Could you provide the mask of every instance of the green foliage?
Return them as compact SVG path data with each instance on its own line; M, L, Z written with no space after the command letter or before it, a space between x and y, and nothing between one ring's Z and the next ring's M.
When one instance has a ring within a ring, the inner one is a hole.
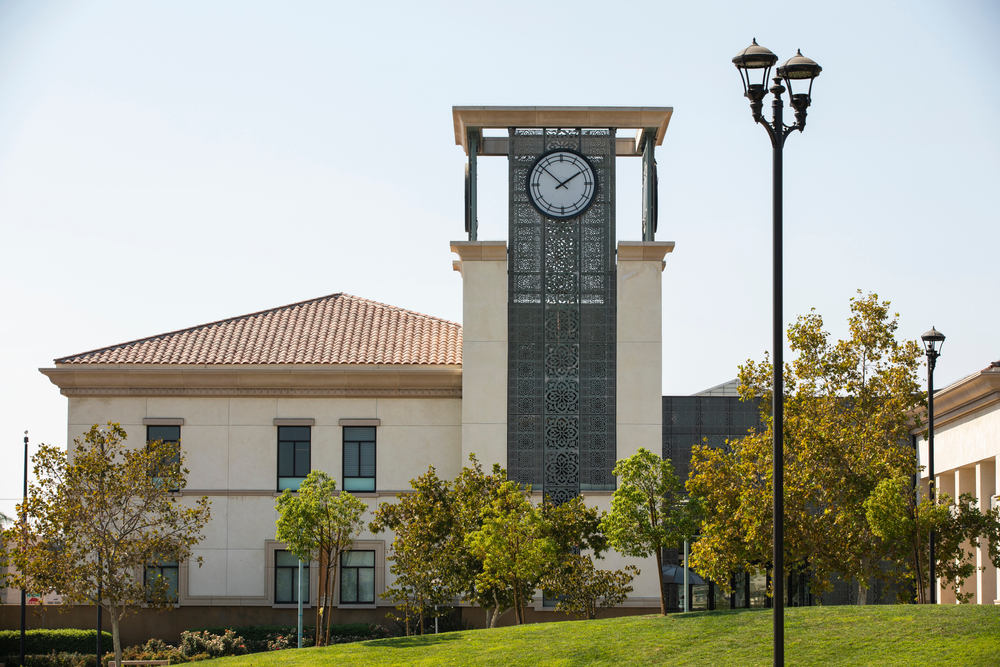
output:
M833 342L815 310L798 318L787 333L794 360L784 368L784 531L785 562L811 572L813 590L827 590L833 574L858 581L862 603L870 580L886 575L878 563L888 556L888 544L871 530L863 505L882 480L915 473L909 434L911 414L924 398L917 375L922 354L916 341L897 341L898 316L874 293L851 299L848 338ZM694 447L688 490L707 508L701 538L692 548L692 561L697 570L726 588L730 572L771 564L772 447L771 392L772 366L766 355L762 362L749 361L739 369L741 398L760 398L764 430L730 442L723 448Z
M489 588L480 576L483 571L482 559L474 554L468 543L468 536L482 528L485 510L506 480L506 474L500 466L494 465L491 473L486 473L475 456L470 455L470 465L463 468L453 482L441 480L431 466L424 475L411 481L412 492L400 494L394 502L381 504L370 527L374 533L392 529L396 534L388 558L398 581L386 592L396 601L406 633L410 634L410 618L416 617L421 633L427 615L446 613L441 605L451 605L457 597L485 608L491 608L494 622L502 611L514 605L507 591Z
M538 507L531 503L528 490L507 479L503 469L495 465L491 474L486 473L473 455L453 483L440 479L432 467L423 475L411 481L412 491L380 506L371 525L372 532L395 531L389 559L397 581L387 591L402 612L406 633L410 633L410 618L416 618L422 633L426 616L445 613L457 597L488 609L489 625L494 626L503 612L513 607L517 623L524 621L524 607L544 575L552 582L582 566L577 561L584 557L594 571L590 556L572 555L589 549L599 556L608 546L599 529L601 515L597 509L588 507L580 496L558 506L545 502Z
M423 633L425 617L444 613L443 607L450 606L463 590L462 552L464 548L458 528L457 498L452 485L438 477L434 468L429 466L427 473L409 482L413 492L399 495L396 502L380 504L369 527L375 533L392 530L394 534L390 556L391 571L395 576L395 582L386 589L386 594L396 601L408 635L410 618L417 618L419 631Z
M517 623L524 623L524 608L538 584L556 550L554 541L544 535L544 529L539 510L531 504L527 491L514 482L506 481L501 484L484 509L482 527L466 536L466 543L470 550L482 563L482 570L475 578L477 588L494 591L497 596L511 600Z
M212 657L244 654L248 652L245 641L231 629L226 629L223 633L218 635L203 631L182 631L179 647L181 653L188 658L202 654L207 654Z
M864 504L867 518L872 530L887 546L888 558L896 569L898 578L917 582L917 602L924 603L929 589L929 557L928 538L932 528L936 535L935 561L936 573L955 594L958 600L968 602L973 594L962 592L963 582L975 574L975 550L983 539L989 541L989 556L994 567L1000 567L1000 507L982 512L971 494L963 494L954 504L948 494L942 494L935 505L925 498L917 504L910 480L903 476L882 480Z
M589 551L599 559L608 548L607 538L601 531L602 513L595 507L588 506L582 496L576 496L570 500L558 505L545 501L539 508L542 525L542 535L551 540L556 552L563 553Z
M191 628L193 632L207 632L214 635L220 635L229 630L243 638L250 652L268 650L267 643L273 641L280 636L291 636L292 645L296 643L297 626L291 625L255 625L247 626ZM344 624L331 624L330 629L331 644L349 640L354 641L365 639L374 639L388 636L386 629L380 625L365 623L348 623ZM312 646L309 637L313 635L315 628L311 626L303 626L304 646Z
M26 631L26 653L39 654L54 652L75 652L84 653L95 650L96 644L96 630L76 629L35 629ZM20 630L0 630L0 655L7 655L18 654L20 650ZM110 633L102 632L103 641L110 645L112 637Z
M187 560L192 547L202 540L201 531L211 516L207 496L192 502L180 499L171 491L185 488L187 472L174 443L156 442L133 448L126 447L126 433L118 424L110 423L103 427L95 425L68 451L44 444L32 458L37 482L30 486L26 506L19 508L18 515L26 511L27 523L20 519L3 533L3 543L14 546L8 554L14 569L9 585L39 592L54 590L62 595L67 604L99 604L109 612L115 655L121 657L119 623L124 616L140 605L161 607L171 602L166 595L166 582L161 579L148 587L137 574L150 562ZM99 586L103 588L100 600L96 599Z
M92 653L64 652L57 652L53 651L46 654L34 654L26 653L24 665L28 667L97 667L97 657ZM7 657L6 665L19 665L19 653Z
M151 638L144 645L131 646L124 649L122 654L123 660L169 660L171 664L185 663L191 661L192 657L183 653L178 647L173 646L158 638ZM108 664L107 659L103 663Z
M677 477L669 459L665 459L644 448L640 448L633 456L618 461L613 471L618 478L618 487L613 495L610 512L605 515L600 525L611 546L622 554L638 557L656 556L657 572L662 570L661 549L675 546L684 539L698 532L698 504L685 497L683 485ZM660 591L661 613L666 613L665 592L661 584Z
M595 619L598 609L617 606L624 601L632 590L631 580L640 573L637 567L630 565L622 570L600 570L595 568L593 560L590 556L568 553L558 569L552 570L541 579L541 585L548 594L558 599L556 608L569 614L576 614L587 619Z
M504 590L488 587L479 576L483 570L483 562L469 546L469 536L481 528L487 510L503 484L507 481L506 472L500 465L494 464L490 473L486 473L474 455L469 456L470 465L464 466L452 484L455 496L456 542L460 545L454 565L454 574L462 599L485 609L491 608L490 625L495 625L501 613L512 606L514 601Z
M276 539L285 543L290 551L306 562L318 559L320 568L318 603L316 607L316 645L322 645L329 642L330 628L332 614L326 612L334 607L335 579L341 553L349 549L363 526L362 518L366 504L346 491L337 493L335 480L323 471L313 470L300 485L297 492L286 489L275 503L279 516L276 523Z

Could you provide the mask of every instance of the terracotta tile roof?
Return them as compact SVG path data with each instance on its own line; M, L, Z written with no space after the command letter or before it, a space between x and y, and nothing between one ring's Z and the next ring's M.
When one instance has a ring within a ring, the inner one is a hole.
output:
M461 364L462 327L456 323L338 292L330 295L56 359L56 364Z

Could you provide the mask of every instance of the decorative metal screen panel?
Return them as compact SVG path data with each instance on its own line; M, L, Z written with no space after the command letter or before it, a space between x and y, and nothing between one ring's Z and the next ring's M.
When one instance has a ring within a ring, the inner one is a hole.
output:
M511 129L509 147L510 190L508 288L508 477L543 492L558 504L584 491L614 489L612 470L615 462L616 306L614 186L614 129ZM526 185L529 172L540 154L558 148L571 149L586 156L597 173L597 193L594 203L578 217L557 220L544 216L530 203Z

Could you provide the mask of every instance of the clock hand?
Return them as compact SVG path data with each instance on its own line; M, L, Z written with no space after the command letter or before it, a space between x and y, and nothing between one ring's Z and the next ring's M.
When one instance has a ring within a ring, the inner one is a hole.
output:
M546 167L542 166L541 169L551 177L558 183L560 179L549 171Z
M557 189L561 187L566 187L566 184L581 174L583 172L577 172L564 181L560 182L556 187L555 189Z

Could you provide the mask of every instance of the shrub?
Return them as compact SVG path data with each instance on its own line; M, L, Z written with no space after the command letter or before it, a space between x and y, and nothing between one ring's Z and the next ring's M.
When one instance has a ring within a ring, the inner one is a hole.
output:
M84 654L91 653L96 650L96 630L90 629L36 629L26 631L26 652L35 655L48 655L52 653L77 653ZM20 630L0 630L0 655L20 655ZM102 644L109 647L113 644L110 632L102 632Z
M170 660L170 664L188 662L189 658L182 653L180 649L168 644L162 640L157 638L152 638L143 645L137 645L128 647L123 650L123 660ZM105 660L105 665L109 659L113 659L113 655L108 655Z
M182 631L181 636L180 651L185 656L191 658L202 653L206 653L211 657L217 657L244 654L248 652L245 640L231 629L227 629L221 634L216 634L206 631Z
M275 641L279 636L290 635L292 647L296 644L297 626L267 625L260 626L237 626L230 629L240 636L244 637L249 652L257 652L269 650L268 643ZM340 643L380 638L390 636L389 632L382 626L365 623L331 624L331 643ZM303 646L311 646L314 638L314 626L303 626ZM191 630L220 634L225 632L228 628L211 627Z
M73 652L57 652L53 651L48 654L26 654L24 667L96 667L97 664L95 654L84 654ZM19 650L18 653L7 657L6 664L14 666L19 664Z

